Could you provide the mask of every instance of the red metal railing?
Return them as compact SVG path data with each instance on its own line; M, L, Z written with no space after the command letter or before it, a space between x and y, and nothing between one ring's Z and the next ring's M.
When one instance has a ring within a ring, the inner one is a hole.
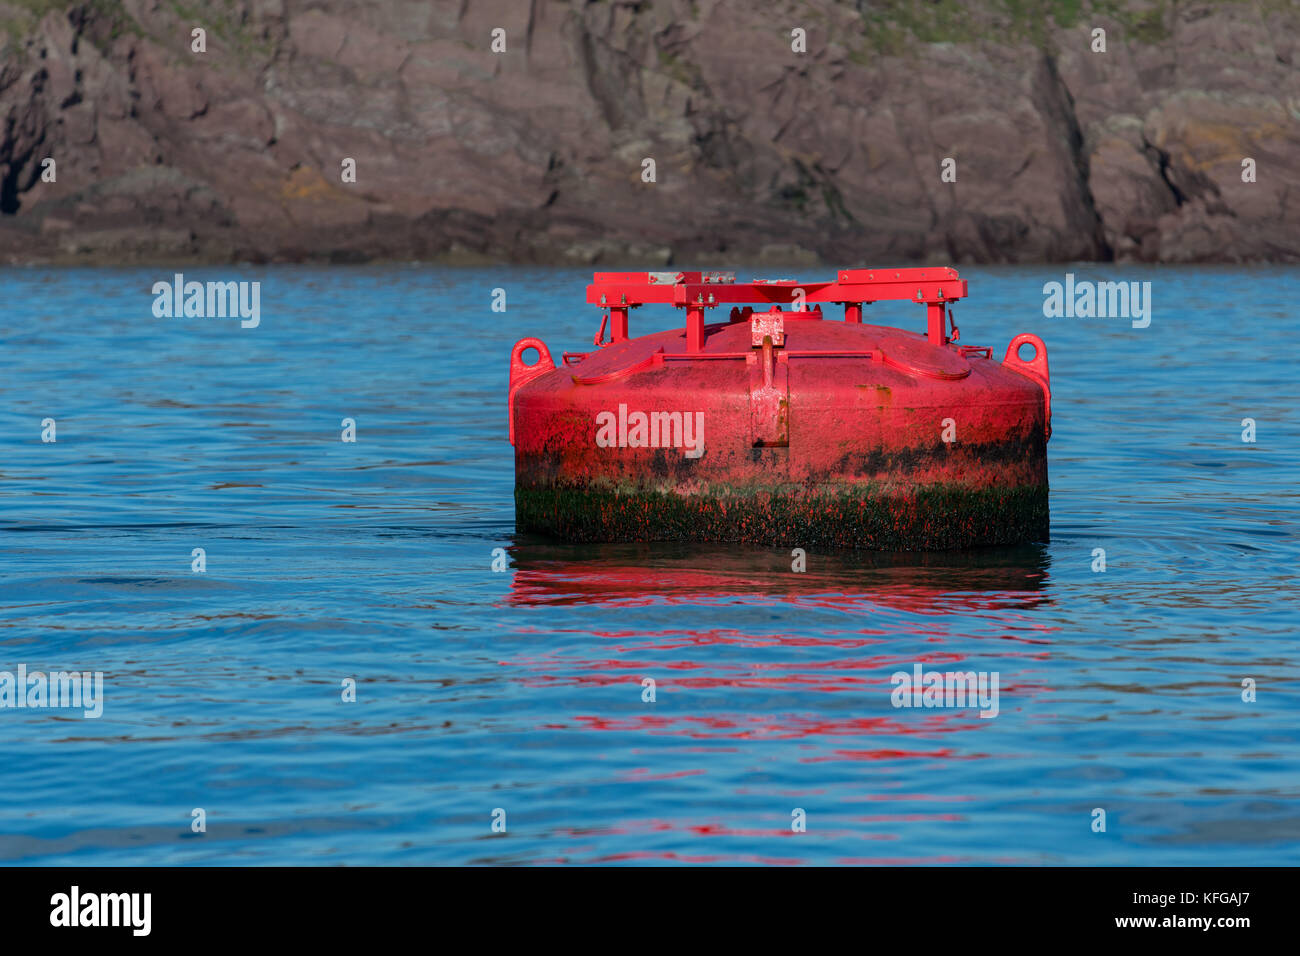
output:
M587 303L607 308L612 343L628 339L628 310L644 304L669 304L686 310L687 351L696 353L704 344L704 310L725 304L831 303L844 305L846 322L861 323L863 305L882 300L911 301L927 306L927 338L932 345L942 346L949 342L945 320L947 304L967 296L967 281L960 279L955 269L944 267L840 270L835 281L758 280L736 284L733 273L711 272L617 272L596 273L587 289Z

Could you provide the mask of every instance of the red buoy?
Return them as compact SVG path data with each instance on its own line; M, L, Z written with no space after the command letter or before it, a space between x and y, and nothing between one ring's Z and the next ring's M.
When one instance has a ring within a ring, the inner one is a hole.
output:
M516 458L517 527L582 541L698 540L812 548L936 550L1046 539L1048 530L1047 440L1050 434L1050 383L1044 343L1031 333L1015 336L1000 363L987 347L961 346L949 338L950 304L967 295L967 283L951 268L842 270L832 282L762 281L738 284L730 273L670 272L596 273L586 300L606 310L593 352L563 355L559 368L541 339L523 338L512 349L508 424ZM926 334L862 323L864 303L905 299L927 308ZM628 310L655 302L686 310L686 328L628 338ZM706 311L740 303L720 322L705 324ZM822 304L843 305L843 321L823 319ZM522 359L531 348L540 356L532 365Z

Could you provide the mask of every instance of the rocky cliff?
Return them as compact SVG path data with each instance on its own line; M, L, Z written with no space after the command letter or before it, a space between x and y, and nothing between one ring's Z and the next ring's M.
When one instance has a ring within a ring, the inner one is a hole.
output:
M1085 259L1174 262L1300 260L1300 8L1286 2L952 0L755 2L739 0L374 0L89 0L0 0L0 261L170 262L400 259L710 265L756 259L786 263L1025 262Z

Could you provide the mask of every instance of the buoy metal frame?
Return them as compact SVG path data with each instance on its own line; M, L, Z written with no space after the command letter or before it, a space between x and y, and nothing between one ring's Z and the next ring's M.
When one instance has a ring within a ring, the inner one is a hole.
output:
M651 360L704 358L705 311L726 304L768 305L775 312L782 304L813 305L816 319L821 317L820 303L842 305L845 323L862 324L862 306L882 301L910 301L927 307L926 339L931 346L942 347L960 339L954 322L952 338L948 334L951 304L968 296L967 282L951 267L912 267L891 269L840 269L835 281L806 282L790 279L736 282L734 271L685 271L596 272L586 290L586 302L606 310L593 344L601 348L629 339L629 310L648 304L665 304L686 310L686 348L684 354L652 356ZM1012 339L1002 363L1036 381L1044 389L1047 436L1051 433L1050 377L1045 346L1039 337L1026 332ZM514 394L522 385L557 367L543 341L528 336L513 347L508 395L510 443L514 444ZM761 313L733 308L730 321L762 322ZM565 365L580 361L589 353L562 353ZM529 348L538 351L539 361L530 364L522 360ZM1021 359L1019 349L1028 344L1035 352L1029 360ZM822 353L790 351L786 357L813 357ZM745 356L708 352L708 359ZM864 350L860 355L886 361L886 357ZM991 350L962 346L962 354ZM770 329L779 336L780 320ZM608 327L610 339L603 339Z

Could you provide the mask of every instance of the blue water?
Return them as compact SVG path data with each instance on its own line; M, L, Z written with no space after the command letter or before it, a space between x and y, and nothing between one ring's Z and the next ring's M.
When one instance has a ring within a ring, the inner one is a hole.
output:
M173 270L13 270L0 273L0 454L0 669L103 671L103 717L52 709L0 709L0 862L34 864L710 863L1297 864L1300 860L1300 679L1297 601L1300 424L1294 342L1300 285L1295 270L1072 267L1077 278L1152 281L1153 320L1044 318L1042 285L1067 269L964 269L973 297L956 310L963 343L992 345L998 358L1015 332L1035 332L1047 340L1053 380L1051 543L963 555L809 556L806 574L792 573L788 551L674 546L573 546L515 534L505 400L509 348L519 336L542 335L554 351L588 349L600 316L580 303L589 271L407 267L186 270L187 278L261 281L261 326L243 330L236 319L155 319L150 287ZM890 675L919 663L927 669L998 672L1001 711L893 708ZM921 327L920 309L874 305L866 318ZM633 312L633 334L672 324L673 315ZM507 290L507 312L490 311L493 288ZM343 418L356 420L356 443L340 441ZM191 571L193 548L206 550L206 572ZM55 419L57 442L41 441L43 419ZM1256 420L1257 442L1241 441L1245 417ZM642 678L656 680L656 701L642 701ZM1255 680L1257 700L1242 701L1242 679ZM491 570L495 548L506 549L507 570ZM1093 549L1105 548L1106 571L1093 572ZM791 832L794 810L806 812L806 832ZM1106 832L1093 832L1094 808L1106 811ZM342 700L344 679L356 680L356 702ZM741 276L831 271L740 270Z

